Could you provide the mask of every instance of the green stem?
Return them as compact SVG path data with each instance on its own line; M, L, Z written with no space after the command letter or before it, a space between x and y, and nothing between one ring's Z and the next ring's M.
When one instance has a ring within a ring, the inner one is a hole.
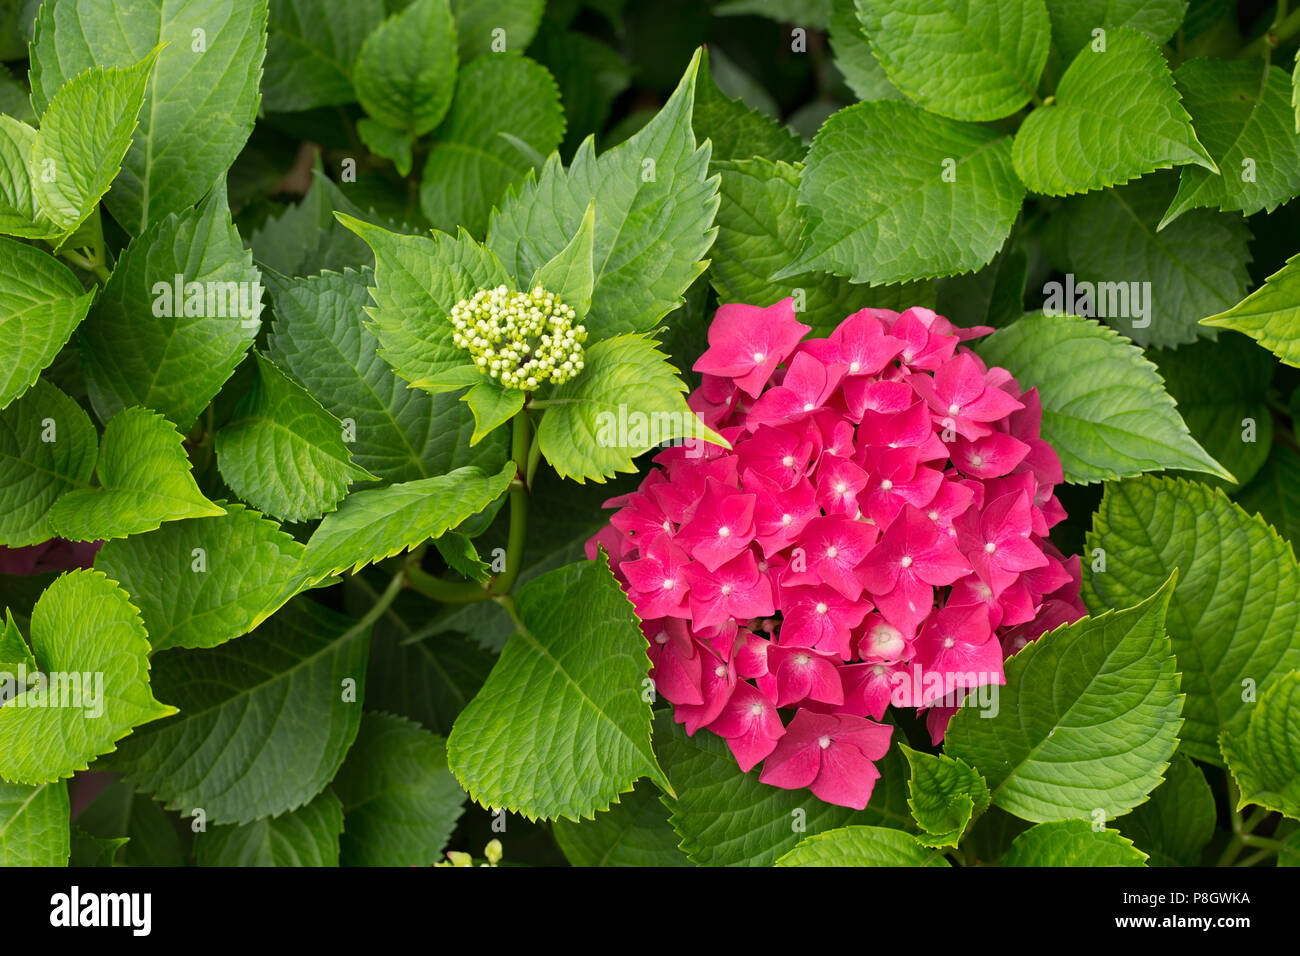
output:
M400 593L405 582L404 574L400 572L393 576L388 586L368 612L350 628L345 637L349 637L364 631L372 626L378 619L384 615Z
M528 507L529 503L528 474L532 432L528 408L523 408L512 419L512 458L518 471L509 488L510 526L506 552L506 567L504 572L492 581L489 591L494 596L507 595L512 588L521 569L527 530Z
M1262 55L1269 58L1273 50L1300 31L1300 10L1293 11L1288 16L1286 0L1279 0L1277 12L1273 23L1265 33L1243 48L1237 55L1241 58L1249 58Z
M409 565L405 570L405 579L407 586L421 594L438 602L451 604L470 603L487 599L490 594L475 581L449 581L432 575L415 565Z

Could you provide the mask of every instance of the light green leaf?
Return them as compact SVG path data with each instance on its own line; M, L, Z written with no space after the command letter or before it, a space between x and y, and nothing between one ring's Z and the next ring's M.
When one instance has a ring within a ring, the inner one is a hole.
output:
M339 863L339 839L344 826L343 809L338 797L328 788L311 802L295 811L272 818L258 820L241 826L229 825L214 826L201 832L195 837L194 851L198 866L259 867L337 867Z
M1071 57L1094 39L1093 30L1100 29L1108 32L1118 27L1127 27L1144 33L1157 44L1163 44L1173 36L1182 22L1188 7L1188 0L1045 0L1051 20L1052 33L1058 47L1066 57Z
M471 408L475 421L475 429L470 441L471 446L476 445L495 429L509 420L523 408L527 393L517 389L507 389L495 382L484 380L472 386L461 398Z
M303 598L291 603L250 635L213 649L165 652L155 659L154 685L160 695L178 706L180 715L132 734L105 765L126 775L140 789L186 815L201 807L209 824L244 823L294 810L315 798L334 777L357 733L361 713L369 629ZM356 700L344 699L344 681L355 681Z
M75 401L44 380L39 380L36 385L0 414L0 544L16 547L41 543L55 536L49 517L50 508L65 491L89 486L97 455L97 435L89 417Z
M994 130L943 118L901 102L879 101L858 104L834 113L819 130L808 155L798 198L808 220L803 254L772 277L778 279L813 270L833 272L859 282L879 284L967 272L987 264L1000 249L1019 210L1025 192L1011 165L1011 138Z
M905 309L913 306L934 307L936 294L931 283L919 282L884 287L855 284L839 276L808 272L776 282L768 278L799 255L804 218L797 206L800 172L796 166L759 159L719 163L721 203L718 214L718 237L710 252L713 264L708 276L722 303L738 302L765 307L802 291L804 309L797 318L812 327L814 337L827 335L847 316L867 307Z
M467 579L486 584L491 578L490 565L480 559L475 543L467 536L458 532L451 531L434 540L434 544L436 549L450 568Z
M6 607L4 624L0 631L0 674L16 675L17 671L21 668L34 677L39 668L17 626L11 610Z
M1168 468L1179 468L1233 478L1194 441L1165 390L1156 369L1126 338L1094 321L1066 315L1031 314L981 341L976 350L989 365L1006 367L1024 388L1037 387L1043 405L1042 436L1059 454L1067 482L1086 483Z
M349 444L355 464L390 481L399 482L435 476L472 463L491 473L499 470L507 457L508 435L497 432L471 449L469 442L475 425L471 413L454 397L408 388L377 353L379 342L364 323L364 307L370 298L366 288L369 273L327 273L305 280L287 280L269 273L267 281L275 302L275 327L268 344L271 358L303 384L332 415L355 427L355 442Z
M69 800L66 781L31 787L0 782L0 867L63 867L68 865L70 855Z
M1190 757L1220 766L1219 733L1243 731L1251 709L1242 699L1247 687L1260 694L1289 671L1300 668L1300 573L1290 545L1257 517L1250 517L1218 491L1187 481L1145 477L1109 485L1097 510L1086 549L1104 548L1107 571L1085 573L1082 595L1091 610L1126 606L1175 568L1180 571L1167 622L1187 697L1181 748Z
M691 122L697 142L712 141L712 162L747 159L756 156L763 156L773 161L798 162L807 151L795 134L772 118L724 94L712 78L707 49L702 51Z
M1294 129L1295 114L1288 100L1290 78L1276 65L1268 69L1265 82L1261 84L1259 64L1254 60L1194 59L1180 66L1175 75L1184 103L1207 150L1223 174L1189 167L1182 170L1178 191L1160 223L1162 228L1191 208L1214 207L1250 215L1262 210L1268 212L1300 193L1300 137Z
M1159 783L1177 744L1182 705L1177 667L1164 626L1174 579L1173 575L1149 597L1131 607L1083 619L1047 633L1008 660L996 717L964 707L952 719L945 738L945 752L974 766L986 779L993 803L1023 819L1038 822L1076 818L1091 820L1101 810L1107 819L1126 813L1144 800ZM1117 753L1116 740L1125 741Z
M1075 819L1037 824L1017 837L999 865L1006 867L1141 867L1146 865L1147 855L1133 845L1131 841L1112 829L1096 831L1088 820Z
M292 112L351 102L355 99L352 78L353 66L365 38L384 18L384 0L354 0L341 4L331 0L270 0L265 71L262 84L263 108L268 112Z
M389 18L366 37L358 56L354 72L357 97L369 115L391 127L419 136L435 128L445 115L452 98L457 66L457 35L448 0L416 0L405 9Z
M126 69L104 68L89 69L64 83L50 100L43 113L30 153L31 188L40 209L65 237L73 232L90 216L117 176L130 144L158 52L157 47L137 63Z
M284 277L313 275L326 269L340 271L351 266L371 265L373 261L367 245L334 218L334 211L360 216L361 212L326 175L317 153L310 187L301 201L268 218L252 235L249 243L255 262L266 271L268 282L274 272Z
M681 304L683 291L704 271L702 260L714 238L713 220L717 207L717 180L708 176L709 145L697 145L691 126L695 81L700 59L698 50L673 94L656 116L627 141L597 157L591 136L579 147L567 171L553 154L539 175L529 176L519 188L508 193L489 225L487 244L515 277L529 276L569 244L593 198L598 209L594 243L595 279L591 311L585 322L594 339L654 328L661 318Z
M312 582L389 557L439 536L485 508L503 494L517 474L513 461L493 476L474 467L461 468L446 475L357 492L347 497L338 510L326 516L308 541L302 571Z
M471 298L477 290L514 284L497 256L461 231L456 238L435 231L432 236L400 235L340 213L338 219L368 243L375 254L376 266L370 293L374 303L365 310L372 320L368 327L380 343L380 354L407 382L420 382L466 364L469 355L452 343L451 311L458 302Z
M52 239L60 235L60 228L51 221L40 208L33 190L30 162L32 150L36 137L36 130L24 122L9 115L0 115L0 233L27 238Z
M156 531L106 543L96 557L94 566L120 583L140 609L154 652L174 647L212 647L245 634L288 599L283 587L297 569L305 548L281 530L276 523L233 503L223 516L169 522Z
M662 799L669 809L672 826L681 839L681 848L697 866L770 866L808 835L857 824L908 830L914 827L907 803L906 764L895 747L876 765L881 774L866 810L860 811L824 802L805 790L787 790L760 783L757 773L742 773L724 740L709 732L698 732L690 738L668 710L656 716L655 747L677 792L677 800ZM797 820L804 829L793 826Z
M1217 342L1201 342L1175 350L1150 353L1166 383L1169 394L1174 398L1194 438L1236 477L1235 483L1210 476L1205 483L1221 486L1230 492L1251 480L1263 465L1273 444L1274 426L1266 396L1276 363L1269 354L1243 336L1231 333L1220 336Z
M1244 730L1224 732L1219 739L1223 755L1240 791L1236 810L1252 803L1300 820L1300 671L1294 671L1272 682L1252 708Z
M583 561L533 579L517 592L519 626L483 687L458 718L448 741L449 764L471 797L481 805L520 813L530 819L590 819L647 775L661 790L672 790L650 747L651 711L641 687L649 668L645 640L632 608L603 558L595 562Z
M112 217L131 235L140 235L148 226L192 206L230 166L248 139L260 104L259 88L266 45L267 0L150 0L124 5L116 0L63 0L42 5L32 46L32 101L42 112L69 78L92 67L127 67L165 43L151 77L140 122L118 178L105 200Z
M845 826L809 836L773 864L780 867L946 867L950 865L939 850L922 846L911 836L899 830L868 826Z
M1271 449L1267 460L1252 482L1235 495L1236 503L1248 514L1259 514L1296 548L1300 548L1300 455L1283 445L1275 444Z
M1149 38L1133 30L1124 28L1107 31L1105 52L1095 52L1090 45L1079 52L1060 80L1053 103L1034 109L1017 132L1013 153L1016 171L1030 191L1050 195L1066 195L1116 185L1160 168L1196 163L1217 174L1218 169L1195 135L1161 51Z
M1150 799L1114 822L1117 827L1139 847L1150 855L1150 864L1154 866L1195 866L1200 864L1202 851L1214 834L1217 811L1213 794L1201 770L1185 755L1176 753L1163 782L1153 791Z
M887 99L904 99L904 94L893 85L875 56L858 18L855 0L833 0L828 37L836 66L843 75L846 83L860 101L869 101Z
M402 718L385 714L367 713L356 740L333 786L343 803L344 831L341 840L341 863L346 866L428 866L440 858L462 812L465 795L448 769L444 739Z
M47 253L31 245L0 236L0 409L4 409L36 382L40 374L54 359L86 315L94 298L94 292L85 292L71 270Z
M399 176L405 177L410 174L413 163L413 148L418 137L409 131L396 129L383 122L367 117L361 117L356 124L356 131L363 143L372 153L392 161Z
M482 54L521 51L529 47L543 17L545 0L451 0L451 9L455 20L461 62L467 62Z
M944 755L932 755L899 745L910 766L908 805L926 835L916 837L920 843L929 847L957 846L968 824L988 808L990 796L987 786L979 773L963 761Z
M606 811L597 813L594 820L578 822L561 819L554 821L553 830L556 841L570 863L576 867L685 867L691 864L678 847L678 838L668 823L668 813L654 787L643 781Z
M1291 257L1279 271L1268 277L1265 283L1240 302L1226 311L1202 319L1202 324L1237 331L1249 336L1274 353L1282 362L1300 368L1300 300L1297 296L1300 285L1300 255Z
M574 310L576 323L583 322L590 308L595 277L594 272L593 249L595 226L595 200L589 205L571 241L548 262L538 268L529 284L530 289L540 285Z
M182 438L166 419L146 409L131 407L118 415L106 426L95 471L99 486L67 491L54 504L49 513L50 525L59 536L73 541L89 541L122 537L154 530L167 521L225 514L225 510L203 497L191 473Z
M160 412L186 432L237 367L259 331L262 289L259 274L231 221L224 185L219 183L198 207L158 221L129 244L78 334L90 399L102 422L129 406L142 405ZM181 294L175 288L180 276Z
M222 477L237 495L270 515L290 522L315 519L334 509L352 483L376 478L352 463L341 423L272 363L255 352L258 373L253 385L240 401L232 417L216 435L216 455Z
M492 209L510 185L522 179L534 166L530 155L516 145L521 142L534 153L545 157L559 146L564 136L565 121L555 81L545 67L525 56L488 53L466 64L460 72L450 110L436 133L423 169L420 197L420 208L433 227L450 232L459 225L478 237L485 233Z
M930 112L958 120L993 120L1015 113L1033 97L1050 48L1050 23L1043 0L1007 0L997 3L950 3L932 0L857 0L857 12L877 58L893 84Z
M87 768L92 760L115 749L114 745L139 726L176 713L175 708L158 702L151 693L148 655L151 649L138 611L118 584L97 571L75 570L57 579L36 602L31 621L31 649L47 680L33 684L0 707L0 777L13 783L48 784Z
M543 455L561 477L601 482L615 473L634 471L634 458L663 442L682 438L730 447L722 438L700 421L682 397L687 388L652 337L633 333L600 341L586 350L584 370L575 379L554 389L536 435Z
M1195 341L1198 335L1213 338L1213 330L1197 324L1202 317L1223 311L1242 299L1248 283L1250 229L1241 217L1200 210L1157 232L1157 224L1175 189L1173 173L1159 173L1118 188L1066 200L1061 210L1054 214L1048 228L1055 231L1066 261L1058 264L1075 275L1075 281L1095 284L1091 305L1095 314L1142 346L1170 347ZM1140 302L1131 297L1135 288L1142 296ZM1149 287L1132 286L1136 282L1149 282Z

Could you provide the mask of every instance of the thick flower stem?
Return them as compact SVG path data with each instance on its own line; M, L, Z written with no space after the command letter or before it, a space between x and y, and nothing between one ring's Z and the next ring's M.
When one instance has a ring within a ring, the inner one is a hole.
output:
M489 595L483 587L472 581L449 581L435 576L414 565L410 565L405 570L406 585L421 594L442 603L469 603L487 599Z
M489 591L492 596L506 595L511 590L521 569L524 547L526 539L529 496L528 482L530 450L532 435L529 411L525 406L512 419L512 458L518 471L509 488L510 526L506 552L506 564L504 572L490 583Z

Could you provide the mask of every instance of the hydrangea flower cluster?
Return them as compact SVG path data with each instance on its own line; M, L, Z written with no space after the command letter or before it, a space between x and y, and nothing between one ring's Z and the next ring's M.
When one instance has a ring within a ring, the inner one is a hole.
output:
M451 311L450 320L454 328L453 344L469 352L480 371L499 380L505 388L534 391L547 381L562 385L583 370L583 344L588 336L584 326L575 323L576 311L539 285L530 292L515 292L502 285L495 288L480 290L469 299L458 302Z
M1064 477L1056 452L1040 436L1041 406L1035 389L1023 392L1007 370L988 367L961 342L992 329L959 329L929 309L863 310L850 316L826 339L809 339L790 298L767 308L725 304L709 330L709 348L695 365L704 381L690 398L691 408L733 446L694 445L665 449L637 491L606 503L618 509L608 526L587 543L589 557L602 547L644 625L656 687L690 735L704 728L724 737L743 772L763 762L760 780L787 789L808 787L823 801L861 809L867 804L893 729L881 721L889 705L921 711L937 744L961 699L976 688L1005 683L1003 660L1051 627L1081 618L1078 557L1067 559L1045 538L1065 515L1052 490Z

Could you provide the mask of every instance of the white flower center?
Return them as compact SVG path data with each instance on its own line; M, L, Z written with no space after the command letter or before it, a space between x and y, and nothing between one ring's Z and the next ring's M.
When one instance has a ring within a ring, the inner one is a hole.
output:
M906 568L910 567L913 562L912 556L903 556L900 562L901 567Z
M725 596L729 596L733 591L733 587L730 583L722 585L720 589L721 593Z
M816 406L812 403L805 403L802 410L806 412L814 410Z
M991 554L995 552L997 545L993 542L987 542L984 547L984 552Z
M844 481L839 481L834 487L836 493L842 495L846 493L848 489L847 483Z
M816 611L819 615L823 615L827 613L828 609L828 605L824 602L819 602L816 606Z
M663 590L670 591L674 589L676 583L674 579L669 578L665 578L662 583Z
M818 744L821 749L827 749L831 744L831 738L827 735L823 735L818 740Z
M727 670L726 666L720 664L715 668L714 672L716 677L723 678L727 675Z
M791 525L793 521L792 515L788 513L782 515L781 521L782 525L787 527Z
M933 521L937 521L939 517L939 514L937 510L930 510L928 514L929 519Z
M669 640L669 636L666 631L661 631L655 638L656 643L661 645L666 644Z
M718 529L717 534L718 538L726 538L730 536L731 532L730 528L726 526L723 526Z
M797 667L804 667L809 663L811 659L809 655L801 653L794 657L794 662Z
M850 372L855 374L860 371L861 366L859 362L853 361L850 365Z
M880 484L880 488L885 491L889 491L893 488L893 484L892 480L888 479L883 479Z
M795 459L793 455L785 455L782 460L782 464L786 467L793 467L795 463Z
M943 641L943 647L946 649L953 647L954 643L955 643L954 639L950 637L946 637Z
M950 404L948 411L948 416L956 416L960 414L961 408L956 404Z
M829 546L825 552L825 556L832 559L836 558L838 554L838 549L834 546Z
M750 712L752 716L760 716L765 712L765 708L762 702L756 701L750 705Z
M765 353L760 351L753 354L753 358L756 363L760 363L764 362L766 358Z
M982 455L976 454L972 454L970 458L971 465L974 467L981 467L984 463L984 459Z

